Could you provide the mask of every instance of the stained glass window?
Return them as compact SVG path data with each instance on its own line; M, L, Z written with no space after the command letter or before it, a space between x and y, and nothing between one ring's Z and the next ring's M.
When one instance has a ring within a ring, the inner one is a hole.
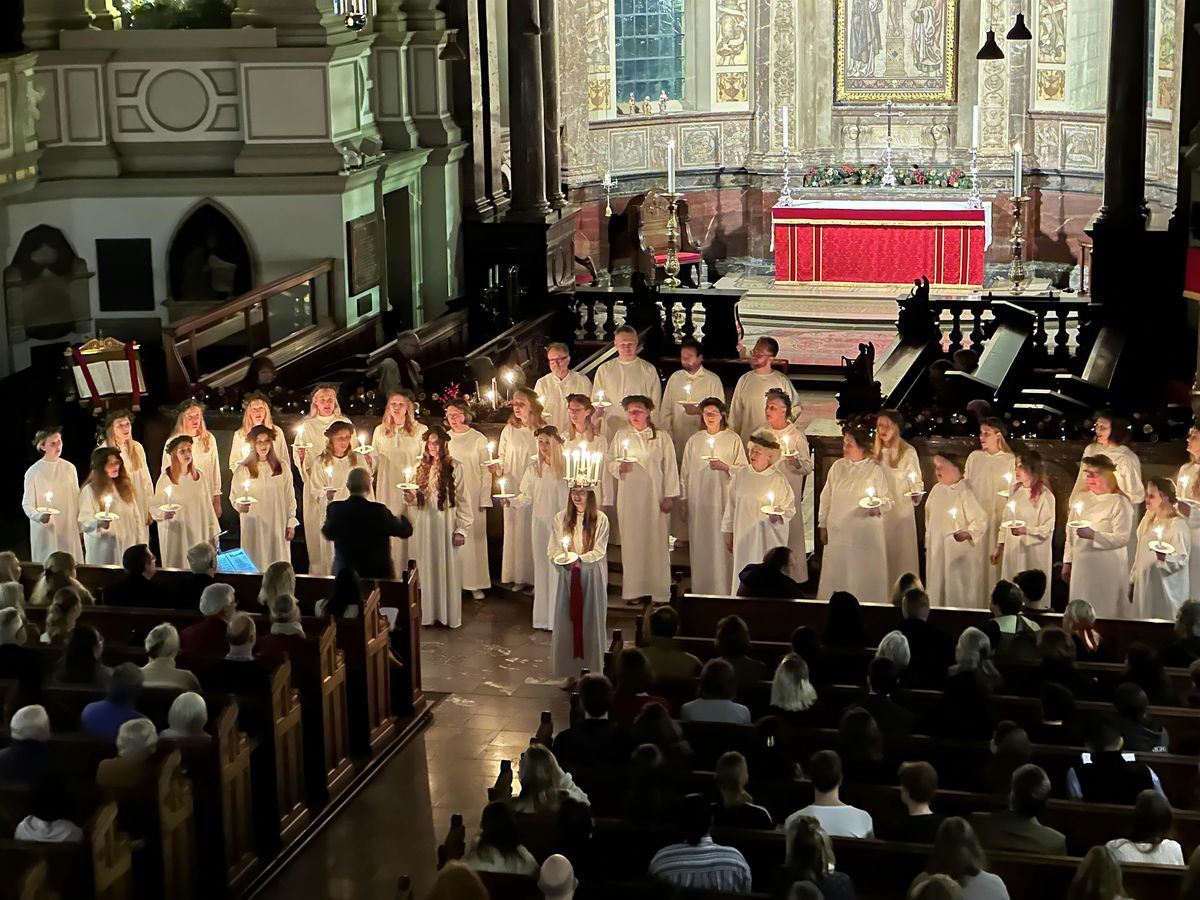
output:
M624 106L632 94L640 104L647 96L656 108L661 93L664 89L671 100L685 100L684 0L613 0L617 99Z

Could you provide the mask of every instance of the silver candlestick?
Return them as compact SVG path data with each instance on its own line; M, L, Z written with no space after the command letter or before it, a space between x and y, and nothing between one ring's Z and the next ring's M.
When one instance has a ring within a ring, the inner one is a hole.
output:
M875 117L886 117L886 132L885 147L883 153L884 170L881 183L885 187L896 187L897 181L893 164L893 148L892 117L904 118L904 112L894 112L894 103L890 97L885 101L885 111L873 113Z
M783 150L783 164L782 181L779 199L775 205L782 207L789 207L793 205L793 201L792 190L790 186L790 154L789 150L786 146Z
M971 162L970 166L971 184L969 196L969 208L978 209L983 207L979 182L978 151L977 147L972 146L970 150Z
M605 217L611 217L612 213L611 204L611 195L618 185L618 181L612 177L611 172L606 172L604 178L600 184L605 193L606 198Z

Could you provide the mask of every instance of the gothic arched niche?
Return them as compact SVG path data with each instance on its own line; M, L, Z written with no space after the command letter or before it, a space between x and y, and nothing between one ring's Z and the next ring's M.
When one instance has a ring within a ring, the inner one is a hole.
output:
M20 240L11 263L3 272L4 294L10 338L18 341L27 339L50 340L84 329L91 317L88 281L92 276L84 260L79 258L61 231L48 225L39 225L26 232Z
M168 251L168 285L170 298L176 301L219 301L245 293L253 287L254 265L247 242L232 218L212 201L206 200L193 209L182 221L172 238Z

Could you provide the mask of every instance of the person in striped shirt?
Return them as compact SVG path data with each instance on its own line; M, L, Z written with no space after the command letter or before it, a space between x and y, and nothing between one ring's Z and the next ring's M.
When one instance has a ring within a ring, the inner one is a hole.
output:
M678 823L685 838L684 842L668 845L657 852L650 863L649 873L652 877L682 888L745 893L751 891L751 871L747 862L738 849L714 843L710 834L713 822L711 807L701 794L689 794L682 799L679 806Z

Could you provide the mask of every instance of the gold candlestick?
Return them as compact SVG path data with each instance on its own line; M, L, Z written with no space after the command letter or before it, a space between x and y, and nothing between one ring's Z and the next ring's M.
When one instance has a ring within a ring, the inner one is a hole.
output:
M669 216L666 229L667 247L666 260L664 264L664 270L667 277L663 280L666 286L673 289L679 287L681 283L678 277L681 268L678 258L678 239L677 200L681 195L677 193L667 193L667 197L669 201Z
M1027 275L1023 259L1023 249L1024 241L1023 237L1022 210L1023 204L1030 199L1027 195L1009 197L1013 207L1013 223L1010 235L1011 258L1009 266L1008 278L1012 283L1012 293L1019 294L1024 290L1023 283L1027 279Z

